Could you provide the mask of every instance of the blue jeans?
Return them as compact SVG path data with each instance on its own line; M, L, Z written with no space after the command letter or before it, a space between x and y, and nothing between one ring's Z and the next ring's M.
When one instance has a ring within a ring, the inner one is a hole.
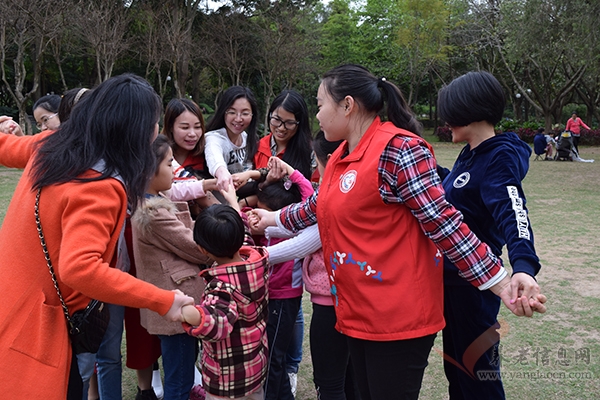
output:
M158 335L161 342L162 361L164 372L164 400L188 400L194 383L195 363L198 353L198 339L185 333L170 336L162 335Z
M101 399L106 400L122 400L122 388L121 384L122 374L121 346L123 331L125 306L107 304L110 311L110 319L108 327L96 357L98 381L98 392Z
M293 330L291 341L286 353L286 372L298 374L299 365L302 359L302 348L304 332L304 320L302 306L301 304L300 306Z
M88 392L90 383L90 379L93 374L96 360L96 354L92 353L81 353L76 355L79 372L81 376L83 384L83 395L82 400L88 400Z

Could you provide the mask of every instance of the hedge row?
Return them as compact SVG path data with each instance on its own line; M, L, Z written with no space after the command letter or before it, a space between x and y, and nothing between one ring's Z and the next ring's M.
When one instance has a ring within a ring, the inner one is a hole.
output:
M600 146L600 129L590 130L582 129L579 145L586 146ZM529 128L518 128L514 131L521 139L528 143L533 143L533 139L536 133L536 130ZM436 129L435 134L439 139L440 142L452 142L452 135L450 129L444 126L441 126ZM563 130L553 130L549 132L544 132L549 134L553 137L558 137Z

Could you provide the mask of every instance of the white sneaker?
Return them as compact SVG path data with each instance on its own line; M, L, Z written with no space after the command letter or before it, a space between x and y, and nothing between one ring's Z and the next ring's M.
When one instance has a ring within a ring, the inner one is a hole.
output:
M297 374L295 373L288 373L288 376L290 381L291 391L294 397L295 397L297 388Z
M164 395L163 383L162 382L160 370L153 370L152 379L152 386L155 393L158 399L163 399Z

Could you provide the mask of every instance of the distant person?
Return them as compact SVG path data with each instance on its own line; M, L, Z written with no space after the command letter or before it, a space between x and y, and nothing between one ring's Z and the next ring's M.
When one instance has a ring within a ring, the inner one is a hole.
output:
M534 153L538 156L544 155L544 160L552 160L553 150L553 143L556 144L555 140L548 135L544 133L546 128L540 127L534 137Z
M571 117L566 124L566 130L571 132L573 136L573 144L578 154L579 152L578 145L580 137L580 131L582 127L590 131L590 127L585 124L577 115L574 111Z

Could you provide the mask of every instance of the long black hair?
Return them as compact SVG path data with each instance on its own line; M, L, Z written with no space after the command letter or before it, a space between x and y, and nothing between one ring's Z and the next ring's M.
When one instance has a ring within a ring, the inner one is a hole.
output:
M308 179L310 179L311 173L311 162L312 140L308 115L308 109L305 101L301 95L297 92L292 90L285 90L274 99L269 109L269 117L279 107L293 114L298 122L296 134L288 141L282 160L299 171Z
M175 151L178 147L174 139L174 124L176 119L184 112L188 111L195 115L198 118L201 125L202 134L195 147L191 152L194 157L203 154L205 145L205 122L200 107L192 100L184 98L176 98L171 100L167 105L164 116L162 134L166 136L171 142Z
M155 161L151 148L153 137L162 109L161 99L147 81L133 74L123 74L109 79L101 84L74 107L69 120L62 124L57 131L43 140L33 165L32 176L34 189L50 185L73 181L85 182L103 179L118 174L125 184L129 203L134 212L139 199L143 196L149 179L155 172ZM80 175L102 160L106 163L100 176L93 178L81 178Z
M253 93L249 88L241 86L232 86L223 92L218 101L215 113L207 123L206 130L208 132L220 129L225 127L225 114L237 99L244 98L250 103L252 112L252 118L248 128L244 131L247 133L246 156L245 161L252 163L258 147L257 122L258 116L258 108L256 100Z
M368 113L379 114L384 110L384 103L388 103L385 112L388 120L398 127L419 135L422 131L422 126L417 120L414 114L406 102L402 93L397 86L383 78L377 78L363 66L352 64L347 64L333 68L324 75L322 81L323 86L333 100L339 103L347 96L353 97Z

